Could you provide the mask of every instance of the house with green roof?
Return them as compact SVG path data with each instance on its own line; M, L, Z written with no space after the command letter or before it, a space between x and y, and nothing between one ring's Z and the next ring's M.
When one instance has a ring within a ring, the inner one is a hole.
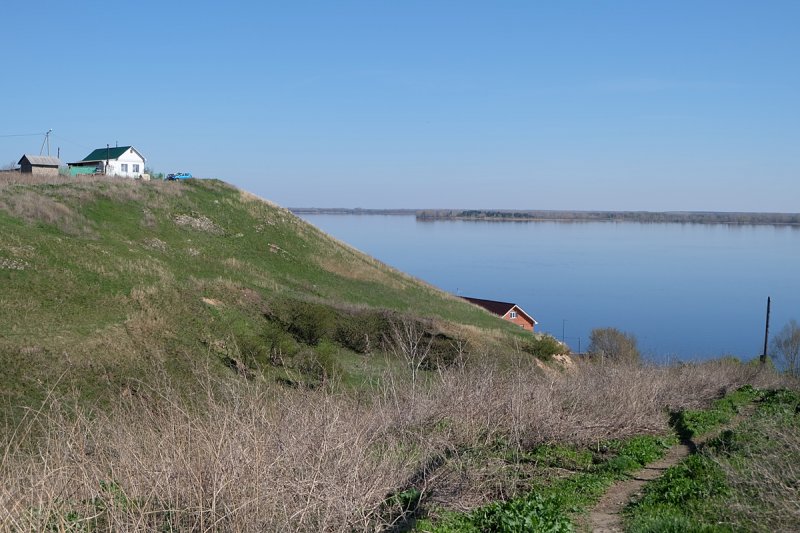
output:
M132 178L141 178L146 177L144 170L146 159L138 150L131 146L123 146L121 147L113 147L99 148L94 150L82 160L74 163L68 163L70 175L91 174L103 174L109 176L116 176Z

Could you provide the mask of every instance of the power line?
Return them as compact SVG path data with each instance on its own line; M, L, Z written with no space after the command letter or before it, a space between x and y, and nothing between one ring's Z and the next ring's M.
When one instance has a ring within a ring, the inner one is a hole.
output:
M38 133L22 134L8 134L0 135L0 138L17 137L37 136L46 135L43 131Z
M64 137L61 135L52 134L52 137L62 140L74 145L88 150L92 150L94 148L89 147L89 146L72 140Z

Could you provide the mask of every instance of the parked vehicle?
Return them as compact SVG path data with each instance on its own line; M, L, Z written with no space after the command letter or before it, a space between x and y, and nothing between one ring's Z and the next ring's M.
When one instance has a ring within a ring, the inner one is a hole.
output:
M190 179L193 177L191 173L187 172L178 172L180 173L169 174L167 175L166 180L173 181L171 180Z

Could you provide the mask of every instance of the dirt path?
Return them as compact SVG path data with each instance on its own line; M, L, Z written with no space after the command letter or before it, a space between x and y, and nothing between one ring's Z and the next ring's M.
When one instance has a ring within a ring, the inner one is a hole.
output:
M666 469L677 464L689 455L695 453L697 446L709 440L726 429L737 426L755 410L754 405L748 405L728 423L710 432L692 440L671 447L663 458L646 466L632 475L631 479L615 483L608 490L589 513L587 518L581 525L580 529L598 533L616 533L624 531L622 524L622 511L629 502L640 494L645 484L660 477Z
M663 458L646 466L634 474L631 479L616 483L608 490L589 513L587 527L589 531L600 533L623 532L621 512L628 502L640 493L646 483L660 477L666 469L677 464L691 453L691 446L687 444L679 444L670 448Z

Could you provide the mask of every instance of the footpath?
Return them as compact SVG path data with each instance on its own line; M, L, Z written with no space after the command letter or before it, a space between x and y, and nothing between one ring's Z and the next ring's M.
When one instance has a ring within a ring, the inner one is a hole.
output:
M623 532L623 517L622 512L629 502L639 497L646 484L659 478L669 468L676 465L696 451L699 445L713 438L726 430L737 426L754 411L754 406L750 405L726 424L697 438L687 438L682 443L672 446L667 452L663 458L648 465L631 475L630 479L614 483L605 493L593 508L589 511L587 519L581 525L581 529L595 533L616 533Z

